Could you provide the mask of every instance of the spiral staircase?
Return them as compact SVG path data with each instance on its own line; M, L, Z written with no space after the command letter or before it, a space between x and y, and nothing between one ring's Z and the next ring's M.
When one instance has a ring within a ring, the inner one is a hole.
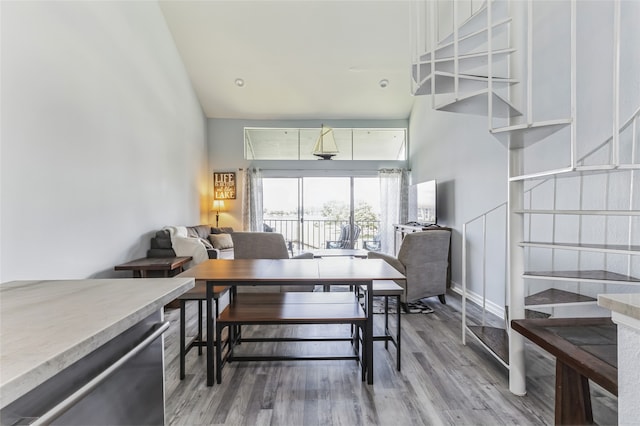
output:
M413 2L414 59L412 65L412 93L431 96L431 106L437 110L487 116L487 130L508 148L508 202L468 221L463 227L463 343L468 333L475 338L510 371L510 390L517 394L525 394L524 338L509 331L508 320L522 318L528 313L557 316L589 316L590 308L596 310L596 294L636 290L640 284L640 178L640 62L635 41L640 40L640 30L635 29L640 13L640 4L618 1L583 4L574 0L551 2L493 0L440 2L419 0ZM482 263L480 304L486 308L486 267L487 218L502 214L505 231L505 287L504 328L466 324L468 264ZM593 70L579 61L609 61L596 82L609 89L583 88ZM591 47L581 45L584 27L595 20L601 33ZM610 108L591 108L588 102L591 92ZM480 223L480 238L468 239L467 228ZM584 57L587 49L593 49L595 58ZM475 259L468 258L471 251L477 255ZM564 80L553 85L553 78Z

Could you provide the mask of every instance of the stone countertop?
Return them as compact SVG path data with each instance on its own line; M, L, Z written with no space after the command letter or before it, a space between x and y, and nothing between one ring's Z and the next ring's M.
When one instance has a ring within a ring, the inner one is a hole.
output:
M163 278L137 279L104 279L25 281L15 281L0 284L0 409L7 405L145 318L160 309L167 303L194 286L193 278Z
M609 309L613 312L633 318L640 321L640 293L634 294L604 294L598 295L598 305Z

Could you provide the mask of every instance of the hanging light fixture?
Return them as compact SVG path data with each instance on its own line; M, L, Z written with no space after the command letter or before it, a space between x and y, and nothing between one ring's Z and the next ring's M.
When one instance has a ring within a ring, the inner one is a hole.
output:
M312 154L320 158L317 159L330 160L334 156L339 153L335 140L333 133L333 129L329 127L322 125L320 135L313 149Z

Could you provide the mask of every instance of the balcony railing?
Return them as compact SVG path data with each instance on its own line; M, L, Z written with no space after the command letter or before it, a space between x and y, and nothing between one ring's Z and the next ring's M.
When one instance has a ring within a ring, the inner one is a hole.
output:
M324 220L306 220L300 221L293 219L265 219L263 223L273 229L273 231L283 234L286 241L292 242L295 250L307 250L326 249L326 241L338 241L341 231L343 225L348 225L348 221ZM380 221L356 221L355 224L360 227L361 231L354 245L354 248L363 248L375 251L376 247L379 243L378 234L380 226Z

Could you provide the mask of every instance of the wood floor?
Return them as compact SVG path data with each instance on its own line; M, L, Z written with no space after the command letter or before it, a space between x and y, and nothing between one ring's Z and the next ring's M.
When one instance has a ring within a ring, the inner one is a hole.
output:
M166 420L169 425L324 425L538 425L553 424L554 384L555 360L527 342L527 396L519 397L509 393L507 371L468 335L466 347L461 344L460 296L452 293L447 296L448 305L441 305L437 298L427 299L429 305L436 311L432 314L407 314L402 316L402 372L395 371L395 347L385 351L383 342L374 342L375 377L373 386L361 382L359 366L353 361L325 361L255 362L233 363L225 366L221 385L207 387L205 381L205 355L199 357L195 348L187 356L186 379L179 381L179 311L167 309L164 314L173 324L165 336L166 390ZM243 344L242 351L302 353L329 353L349 350L344 342L324 343ZM617 424L617 398L592 383L592 397L594 420L601 425ZM308 334L345 336L349 326L329 326L269 327L261 326L260 331L271 335L286 336ZM195 334L197 306L191 304L188 308L188 334ZM375 315L376 328L382 323L383 315ZM243 332L247 338L256 328L248 327ZM478 319L479 313L476 309L469 317ZM488 318L495 325L500 325L500 319Z

